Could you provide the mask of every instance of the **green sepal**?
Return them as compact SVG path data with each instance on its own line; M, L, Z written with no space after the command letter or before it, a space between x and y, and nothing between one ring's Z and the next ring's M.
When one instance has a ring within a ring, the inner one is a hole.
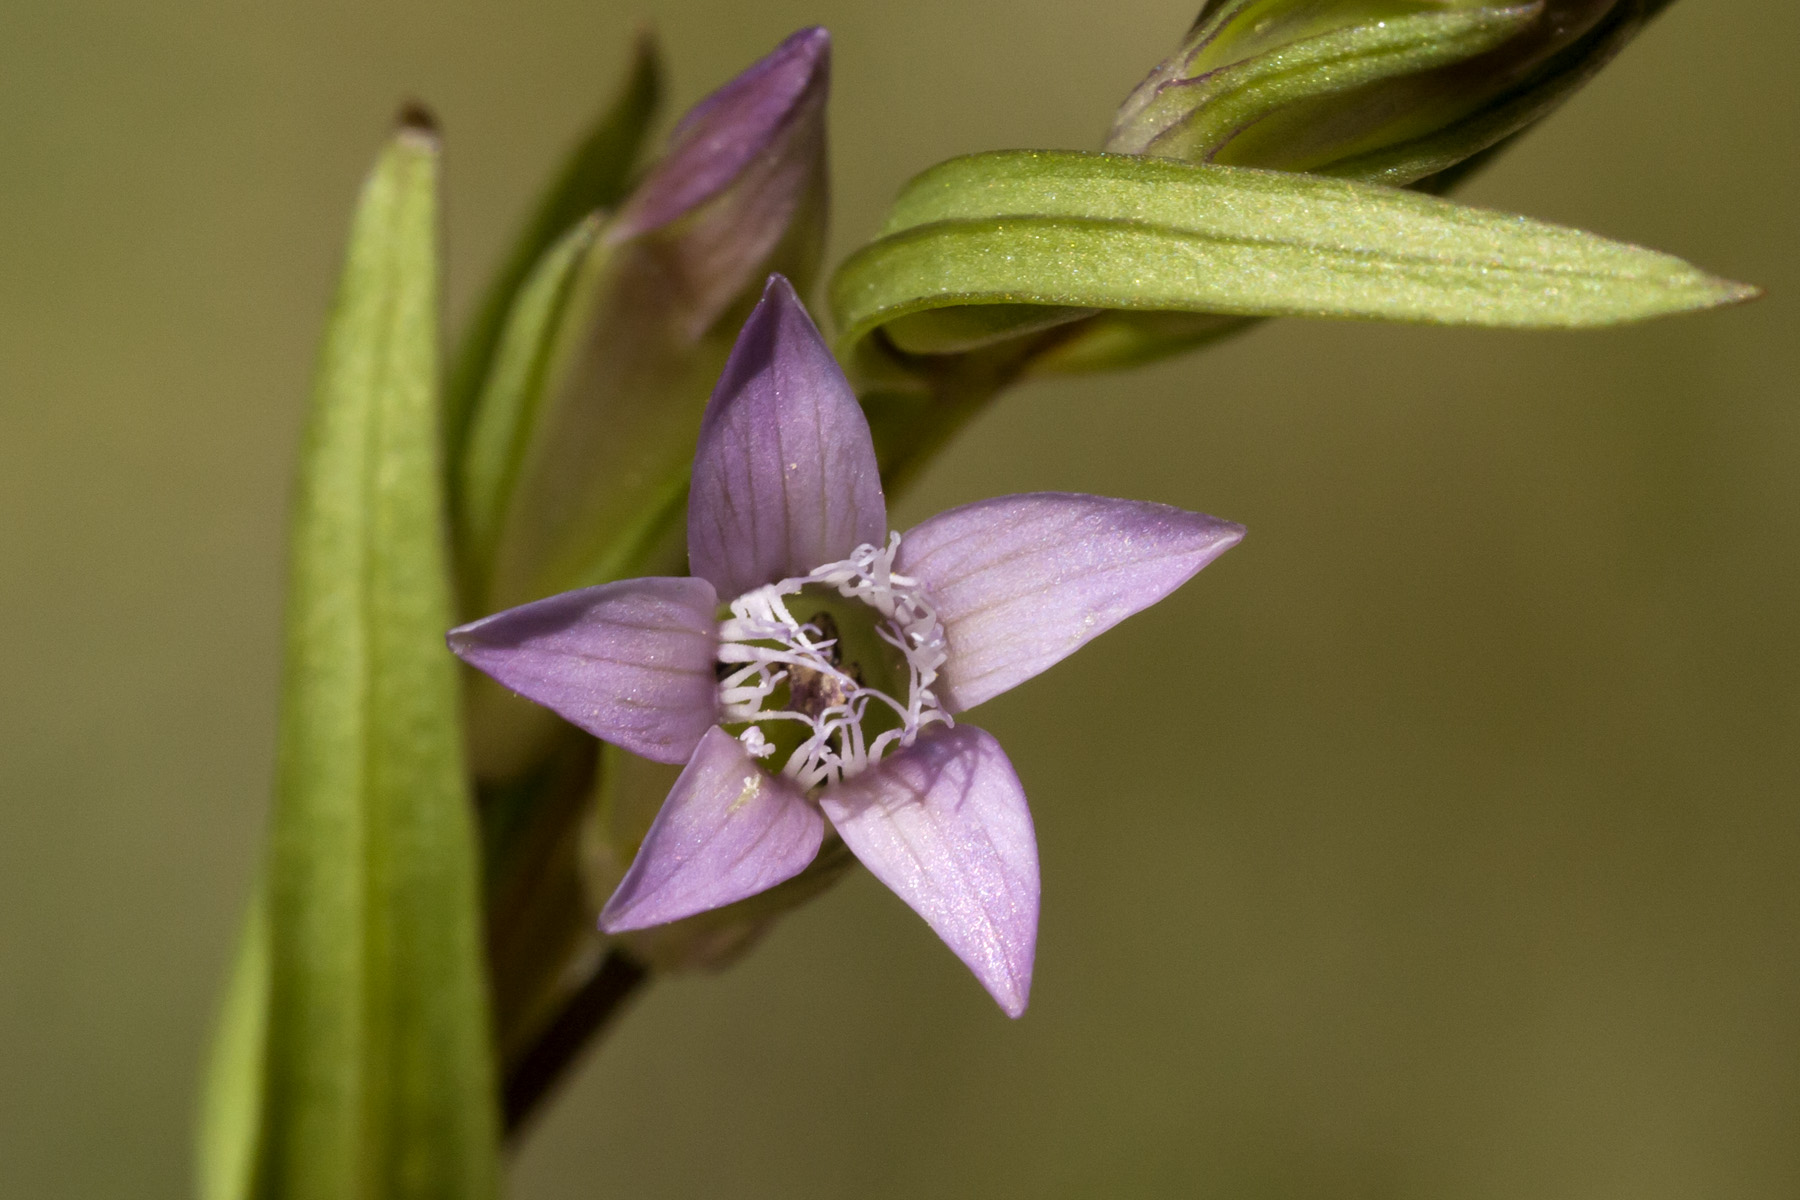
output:
M595 236L579 229L549 257L520 302L464 458L463 479L478 486L465 508L473 535L464 546L480 586L469 597L476 612L487 613L535 598L631 573L633 552L670 503L685 498L686 469L705 403L749 302L740 299L698 337L689 333L689 295L665 267L679 251L679 237L662 232L622 241L607 236L611 225L600 225Z
M742 300L696 338L686 328L690 297L664 269L680 243L658 231L646 238L610 241L604 226L599 237L571 262L569 277L547 324L530 332L544 356L526 381L530 400L490 427L485 411L468 446L472 456L504 445L505 486L494 490L483 518L484 537L464 544L465 612L480 616L555 593L643 573L670 574L681 570L684 525L669 546L670 521L684 513L688 470L704 407L750 301ZM483 676L471 675L468 720L472 766L484 784L513 779L551 749L561 722ZM478 475L486 470L471 456L463 468ZM505 389L507 379L497 370L495 388Z
M506 326L520 290L548 250L579 221L596 210L615 208L627 193L638 168L663 89L663 73L654 37L645 29L636 37L627 76L616 94L579 139L540 198L478 306L464 334L446 386L445 415L446 440L452 464L460 457L464 438L490 374Z
M1406 12L1418 5L1389 5L1381 15L1331 8L1327 28L1288 30L1291 42L1216 68L1206 60L1183 64L1190 77L1166 79L1159 70L1126 103L1105 147L1111 151L1152 154L1197 162L1206 161L1244 131L1282 109L1470 59L1496 47L1528 28L1542 14L1540 3L1467 5L1450 11ZM1360 23L1342 24L1359 16Z
M480 919L479 861L461 743L457 672L442 640L451 619L438 377L438 143L430 128L411 122L390 142L364 188L326 335L303 449L294 513L269 894L270 997L261 1194L293 1200L483 1200L498 1191L498 1117Z
M1366 148L1363 152L1312 168L1317 174L1395 186L1416 186L1440 195L1481 167L1512 138L1544 118L1581 89L1631 41L1667 0L1625 0L1584 36L1538 64L1524 82L1453 120L1433 122L1414 120L1427 128L1409 140Z
M591 287L579 286L599 268L610 247L598 238L605 225L597 213L582 219L545 253L516 294L475 409L456 477L457 542L469 595L485 594L485 577L534 429L553 389L562 383L558 351L563 341L584 322Z
M1440 194L1472 165L1561 104L1618 52L1669 0L1224 0L1206 5L1175 54L1156 67L1122 104L1104 149L1220 164L1274 168L1405 186L1422 180L1424 189Z
M1402 190L1261 170L1195 165L1134 156L1017 150L970 156L941 164L915 179L898 198L880 238L845 261L831 282L831 303L840 331L840 356L853 361L857 342L886 325L903 322L891 339L917 353L960 353L971 346L966 328L935 344L928 312L969 305L1031 305L1141 312L1333 317L1514 328L1567 328L1608 325L1743 300L1755 290L1708 275L1671 256L1568 229Z

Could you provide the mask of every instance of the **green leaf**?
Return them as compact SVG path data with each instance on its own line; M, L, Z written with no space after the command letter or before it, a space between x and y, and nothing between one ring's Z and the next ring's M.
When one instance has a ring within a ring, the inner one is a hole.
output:
M464 336L450 376L445 405L446 441L455 463L472 413L488 378L503 329L522 285L545 253L579 221L596 210L615 208L628 192L662 95L662 71L654 38L646 30L637 37L628 74L619 91L577 143L544 193L484 296Z
M1671 256L1568 229L1396 189L1283 173L1105 154L1020 151L977 155L946 162L915 179L898 198L881 237L844 262L831 282L831 299L846 360L860 340L882 326L895 346L912 353L960 352L970 345L966 327L942 335L943 310L968 305L1030 305L1129 311L1337 317L1517 328L1565 328L1608 325L1744 300L1755 290L1713 277Z
M457 675L442 638L451 621L439 430L437 232L438 147L435 134L415 121L397 133L367 181L352 228L347 261L329 321L303 451L294 518L270 886L271 984L263 1185L282 1200L458 1200L494 1196L497 1186L497 1112L479 917L479 868L460 740Z
M265 1062L270 979L268 908L265 889L259 881L245 917L209 1057L202 1098L197 1148L198 1200L248 1200L253 1195L264 1111Z

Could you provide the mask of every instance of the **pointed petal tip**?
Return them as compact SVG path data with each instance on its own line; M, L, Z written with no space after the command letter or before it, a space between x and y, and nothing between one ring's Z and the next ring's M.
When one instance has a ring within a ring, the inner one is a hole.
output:
M1006 1016L1016 1021L1024 1015L1029 1003L1029 980L1021 991L1003 994L990 988L990 993Z
M884 541L887 532L885 500L868 423L847 380L788 278L777 272L767 277L762 297L742 327L702 419L689 494L688 539L690 571L714 584L723 598L843 559L859 545Z
M771 304L782 306L790 305L795 307L804 308L790 280L780 272L772 272L767 279L758 305Z
M451 629L445 633L445 640L450 651L465 662L471 662L471 656L478 654L488 644L483 635L483 626L494 618L488 617L464 624Z
M653 927L663 922L644 918L640 913L634 916L632 902L621 903L621 893L615 891L601 911L598 920L598 929L604 934L615 935Z
M949 641L950 657L940 674L939 696L954 713L970 709L1038 674L1121 621L1170 595L1244 537L1244 526L1208 515L1154 503L1069 493L1033 493L991 498L938 514L904 534L895 568L920 580L934 598Z
M513 692L551 710L592 735L656 762L685 763L716 713L716 592L702 579L679 577L628 580L561 594L504 611L452 629L445 635L449 648L458 658Z
M792 324L796 318L802 319L817 333L817 327L790 280L780 272L771 272L767 278L757 303L740 328L731 353L732 358L754 359L771 358L782 350L781 342L804 332ZM722 387L716 386L713 399L715 405L722 392ZM729 364L721 376L720 385L731 369Z
M791 34L771 52L770 58L792 57L796 59L816 63L829 57L832 36L824 25L814 25L800 28Z
M805 77L809 83L817 76L829 70L831 36L824 26L816 25L801 28L789 35L762 59L746 72L786 73Z
M822 25L796 30L769 52L691 108L670 132L671 144L683 141L695 128L718 117L763 105L768 116L777 120L802 103L815 83L822 82L829 69L830 35Z
M819 805L854 855L918 914L970 970L1007 1016L1017 1019L1028 1006L1035 955L1041 889L1035 832L1021 782L997 740L979 727L963 724L929 734L861 775L823 792Z

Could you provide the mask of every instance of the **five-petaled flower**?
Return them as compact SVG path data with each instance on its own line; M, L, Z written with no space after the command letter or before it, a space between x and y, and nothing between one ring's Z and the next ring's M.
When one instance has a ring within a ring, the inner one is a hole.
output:
M1034 828L1019 778L995 739L957 716L1037 674L1126 617L1165 597L1243 536L1240 525L1158 504L1063 493L1016 494L967 505L890 536L871 434L851 389L785 278L774 276L743 329L705 414L695 458L687 519L691 577L640 578L564 593L453 629L448 642L464 660L600 738L661 763L686 764L599 922L608 933L644 928L729 904L793 878L817 856L829 827L873 873L921 915L1012 1017L1027 1005L1037 932L1039 873Z

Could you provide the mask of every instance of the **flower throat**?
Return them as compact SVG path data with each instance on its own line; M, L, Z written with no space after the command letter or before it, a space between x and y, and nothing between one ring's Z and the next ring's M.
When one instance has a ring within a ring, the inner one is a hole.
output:
M808 790L856 776L894 749L910 745L926 725L953 723L932 689L948 651L942 624L917 581L891 571L901 538L893 533L885 549L865 544L843 560L752 591L732 601L721 622L718 658L720 723L739 738L755 758L779 761L781 772Z

